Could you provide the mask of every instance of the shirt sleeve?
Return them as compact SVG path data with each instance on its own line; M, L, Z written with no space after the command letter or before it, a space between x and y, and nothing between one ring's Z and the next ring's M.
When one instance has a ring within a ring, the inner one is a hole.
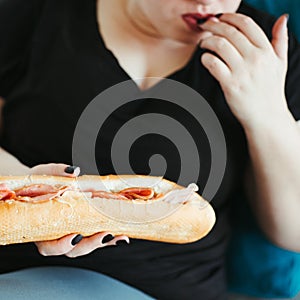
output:
M0 96L5 98L13 88L14 85L26 70L26 61L30 52L31 43L35 29L38 23L44 1L40 0L0 0Z
M297 121L300 120L300 46L296 38L292 35L290 35L289 40L289 55L288 70L286 80L286 87L285 91L288 104L290 110L292 114Z

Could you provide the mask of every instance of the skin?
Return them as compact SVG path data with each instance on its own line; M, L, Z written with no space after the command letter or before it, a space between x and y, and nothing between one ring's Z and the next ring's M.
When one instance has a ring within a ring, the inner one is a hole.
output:
M174 44L178 43L184 46L190 45L194 48L206 34L205 32L194 33L182 20L181 15L186 13L215 14L223 12L235 12L238 8L240 4L240 1L234 0L227 0L223 1L217 0L198 1L192 0L165 0L162 5L155 0L121 0L128 18L135 28L147 36L151 36L161 41L163 40ZM101 0L101 2L110 2L107 0Z
M164 0L163 6L158 0L98 0L98 11L99 29L107 47L115 55L121 66L137 83L141 89L145 89L157 83L159 79L149 80L149 76L164 77L185 65L198 46L211 50L220 56L222 60L208 52L199 57L202 63L220 84L230 108L245 130L251 159L245 179L252 205L262 229L273 242L288 249L300 251L300 220L297 214L300 210L300 163L297 149L300 149L300 137L299 126L288 110L284 92L285 78L287 70L287 44L288 40L285 15L279 18L273 28L273 40L269 41L258 25L249 17L234 13L240 4L240 0ZM41 255L65 255L72 257L83 255L103 246L102 242L103 232L85 239L75 246L71 246L71 241L76 234L68 236L56 241L36 243ZM3 150L0 154L0 162L5 162L6 168L0 164L2 174L21 174L28 173L73 176L63 173L65 166L44 165L29 169L24 166L8 153ZM201 32L192 31L182 20L181 15L189 12L208 13L224 13L220 19L212 18L201 26Z
M220 1L168 0L164 1L162 6L160 2L155 0L122 0L116 1L102 0L98 0L98 10L99 30L107 47L117 58L121 66L138 85L141 89L145 89L157 83L159 79L149 79L149 77L165 77L186 65L198 46L200 41L206 36L212 35L207 31L196 33L189 28L182 18L182 14L187 13L218 13L224 11L234 12L239 7L239 1L234 0Z
M213 19L200 27L214 34L201 42L200 46L216 52L225 62L210 54L205 54L200 58L203 64L220 83L230 108L242 125L246 134L251 160L246 176L246 185L251 203L261 228L269 239L280 246L295 251L300 251L299 237L300 237L298 213L300 208L300 191L299 187L300 179L300 163L298 153L300 145L299 123L295 121L288 109L284 92L285 80L287 69L287 53L288 47L287 20L285 16L281 16L274 25L272 33L272 39L270 43L265 35L252 20L244 16L236 14L225 14L217 21Z

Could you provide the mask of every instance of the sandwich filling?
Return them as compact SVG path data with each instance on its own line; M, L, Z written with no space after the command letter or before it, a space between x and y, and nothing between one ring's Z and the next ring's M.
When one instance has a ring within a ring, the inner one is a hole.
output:
M4 182L0 186L0 200L5 201L12 200L25 202L38 203L48 201L57 198L61 196L67 191L80 191L73 187L64 185L59 185L37 184L28 185L21 188L15 190L11 190ZM81 191L83 193L87 192L91 193L91 198L100 198L120 200L153 200L158 198L162 196L162 194L156 194L152 188L142 187L130 187L117 192L104 191L100 190L89 190Z

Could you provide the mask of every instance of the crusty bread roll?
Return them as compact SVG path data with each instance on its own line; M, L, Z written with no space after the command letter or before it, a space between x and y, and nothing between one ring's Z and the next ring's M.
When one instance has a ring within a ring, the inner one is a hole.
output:
M0 200L0 245L51 240L73 233L79 233L85 236L104 231L117 235L126 235L131 238L142 239L174 243L187 243L197 241L209 233L215 222L215 214L210 204L195 192L191 192L188 200L184 199L179 204L166 201L163 195L169 195L171 191L176 193L184 188L170 181L154 176L133 175L81 176L76 178L30 175L32 176L10 176L0 177L0 184L14 191L24 187L39 184L70 187L62 195L42 201L34 202L25 197L26 201L21 201L13 199ZM117 192L130 187L151 187L158 196L155 200L123 200L92 197L90 191L100 190L104 191Z

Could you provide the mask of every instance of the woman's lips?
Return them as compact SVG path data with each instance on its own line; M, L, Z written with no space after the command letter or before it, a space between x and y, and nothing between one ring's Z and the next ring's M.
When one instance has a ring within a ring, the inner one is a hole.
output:
M199 25L204 23L205 22L210 18L216 16L213 14L208 14L190 13L186 13L188 14L183 14L182 17L183 19L186 23L193 31L197 32L201 32L202 30L203 29L199 28Z

